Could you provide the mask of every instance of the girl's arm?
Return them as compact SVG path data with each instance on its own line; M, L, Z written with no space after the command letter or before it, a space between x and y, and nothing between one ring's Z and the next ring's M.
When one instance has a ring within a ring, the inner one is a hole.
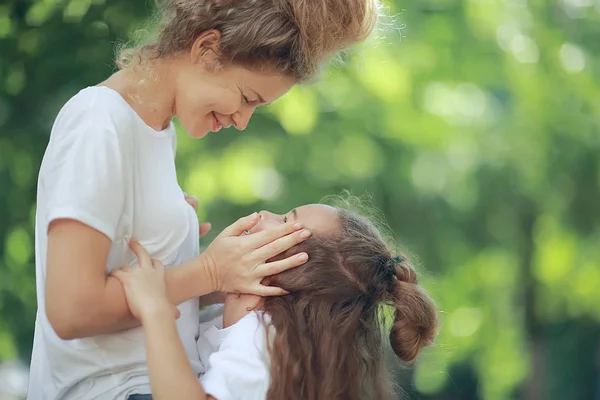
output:
M183 400L202 400L212 398L206 394L192 368L185 352L178 333L172 311L167 306L146 313L142 318L145 335L148 371L153 399L158 400L178 399Z
M140 325L130 313L122 287L114 277L106 275L106 264L111 244L110 239L98 231L84 224L71 219L54 220L48 231L48 252L46 277L46 311L48 319L59 337L63 339L72 339L116 332ZM251 216L240 219L222 232L201 255L181 265L169 268L165 276L169 301L176 305L194 297L217 291L254 293L260 295L277 295L284 292L280 289L260 285L262 278L301 264L306 261L294 256L282 261L264 263L271 257L303 240L301 227L286 224L252 235L239 236L259 221Z
M178 399L183 400L199 400L212 399L203 389L189 362L178 333L171 304L167 296L164 267L158 260L152 260L144 248L136 243L132 243L132 250L136 253L139 263L139 268L126 267L112 272L123 286L127 301L133 315L141 321L144 329L148 371L153 399L158 400Z

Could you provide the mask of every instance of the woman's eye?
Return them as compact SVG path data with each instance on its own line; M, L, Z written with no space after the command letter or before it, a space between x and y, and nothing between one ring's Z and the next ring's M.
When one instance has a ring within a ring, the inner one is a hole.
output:
M242 96L243 98L243 102L246 103L250 103L250 101L246 96Z
M285 223L287 223L287 216L284 216L283 221Z

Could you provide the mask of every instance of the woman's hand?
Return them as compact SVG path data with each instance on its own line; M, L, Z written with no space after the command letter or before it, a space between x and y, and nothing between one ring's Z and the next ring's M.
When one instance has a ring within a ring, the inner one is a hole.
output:
M151 258L144 248L136 241L131 241L130 246L138 259L139 267L124 267L114 271L110 274L118 279L124 287L128 305L133 316L143 322L147 316L157 313L163 313L167 310L171 310L175 319L179 317L179 312L176 307L171 304L167 296L164 273L164 265L159 261Z
M184 192L184 196L187 203L197 212L198 210L198 201L197 197L191 196ZM209 232L211 228L211 223L208 222L200 224L200 237L202 237L208 233Z
M287 223L249 235L242 235L258 223L259 215L255 213L237 221L222 231L208 247L203 254L214 290L232 293L244 293L262 296L284 295L286 291L280 288L262 285L262 280L267 276L274 275L294 267L304 264L308 259L308 254L300 253L278 261L266 262L270 259L310 237L311 232L303 228L300 223Z

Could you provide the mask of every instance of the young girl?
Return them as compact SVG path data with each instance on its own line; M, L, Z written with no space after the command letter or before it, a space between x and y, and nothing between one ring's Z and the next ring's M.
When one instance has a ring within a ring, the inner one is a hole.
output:
M256 216L245 217L227 229L200 255L198 218L185 201L175 171L175 128L171 120L176 116L186 132L196 139L231 126L244 130L256 108L275 101L296 84L313 77L327 58L345 47L364 39L374 27L378 10L377 0L159 0L162 21L154 40L120 53L117 62L120 70L100 84L83 89L67 102L55 120L39 174L35 234L37 310L28 397L33 400L88 399L126 400L130 395L150 393L140 323L130 314L121 284L107 273L135 261L127 245L133 236L155 257L168 266L166 277L169 300L181 312L177 327L188 361L199 372L201 367L196 347L199 296L217 290L270 295L282 294L280 289L259 284L265 276L297 266L306 261L305 253L269 264L264 261L310 236L310 232L290 224L261 236L238 236L257 222Z
M392 306L393 314L389 338L392 349L399 358L406 361L415 361L421 348L432 343L437 332L437 321L435 303L417 283L415 271L405 257L392 254L377 230L367 219L346 210L320 205L308 205L297 208L284 216L261 212L261 222L248 233L252 236L264 229L291 221L303 223L313 234L311 238L276 257L281 260L291 253L300 251L309 253L309 261L303 265L268 278L270 284L286 289L290 293L281 297L265 298L248 295L227 295L223 309L223 314L201 325L198 347L204 372L199 381L186 359L165 292L163 269L160 263L152 260L140 245L133 245L142 267L119 270L113 273L123 283L132 313L141 319L144 330L151 386L154 400L178 399L317 400L395 399L394 390L385 367L382 331L390 329L390 315L382 305Z

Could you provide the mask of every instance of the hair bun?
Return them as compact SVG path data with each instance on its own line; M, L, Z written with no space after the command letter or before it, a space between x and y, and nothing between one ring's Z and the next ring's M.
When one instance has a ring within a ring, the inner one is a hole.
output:
M405 264L406 259L399 257L395 257L391 259L394 264L396 276L399 281L404 282L411 284L417 284L417 275L415 270L409 266Z
M377 22L381 7L379 0L325 0L321 1L303 0L159 0L158 16L159 24L156 38L136 48L120 50L116 63L121 68L128 68L140 65L152 65L153 60L189 52L199 35L203 32L214 29L220 31L219 47L221 64L231 63L253 69L266 70L292 77L299 82L307 80L318 74L322 64L334 55L352 45L362 41L371 33Z
M415 360L419 354L421 349L432 344L438 331L438 327L436 307L434 302L424 289L417 285L417 276L414 269L404 263L400 263L395 265L397 280L394 286L393 301L396 308L394 322L390 334L390 343L393 350L398 357L404 361L410 362Z

